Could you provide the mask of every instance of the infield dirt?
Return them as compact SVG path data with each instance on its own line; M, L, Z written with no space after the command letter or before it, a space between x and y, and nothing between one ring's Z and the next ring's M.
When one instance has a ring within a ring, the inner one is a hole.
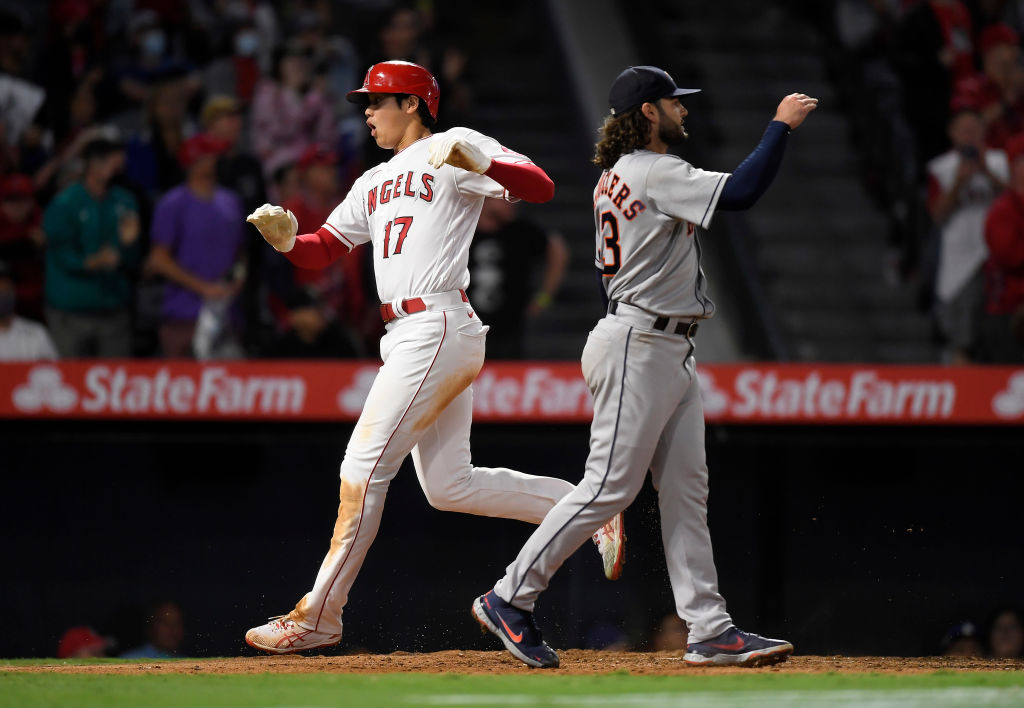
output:
M678 652L653 652L649 653L566 650L560 652L561 666L557 669L538 670L527 667L503 651L447 651L431 653L398 652L390 654L251 656L228 658L160 660L126 660L122 663L74 664L58 660L44 664L0 665L0 671L96 674L189 674L392 673L518 674L533 673L570 675L621 672L636 675L697 675L709 673L876 673L909 674L943 671L1024 671L1024 659L985 659L950 657L880 657L796 656L781 664L760 668L696 667L685 664Z

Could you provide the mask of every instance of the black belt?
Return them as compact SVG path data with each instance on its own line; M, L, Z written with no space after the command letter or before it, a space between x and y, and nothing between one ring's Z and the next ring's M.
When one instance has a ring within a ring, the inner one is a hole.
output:
M682 322L677 322L674 330L669 333L691 337L695 336L700 325L696 319L688 323ZM665 332L672 318L661 316L654 318L651 327L653 329ZM610 301L609 306L609 314L615 314L618 308L618 301Z

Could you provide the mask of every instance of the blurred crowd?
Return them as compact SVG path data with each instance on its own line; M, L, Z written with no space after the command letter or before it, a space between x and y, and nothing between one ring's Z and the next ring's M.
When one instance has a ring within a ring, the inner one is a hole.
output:
M992 613L985 623L980 625L973 621L960 622L949 629L941 641L941 654L945 656L972 657L985 657L1005 659L1018 659L1024 657L1024 616L1019 611L1009 608L1000 608Z
M921 307L931 313L936 340L947 363L987 362L1024 363L1024 68L1020 55L1024 18L1024 4L1016 0L837 0L829 17L832 32L839 40L831 50L831 66L849 113L854 117L855 139L861 144L867 185L890 219L891 262L888 271L894 281L909 280L919 285Z
M369 248L360 248L322 271L299 270L265 244L244 216L266 201L292 209L303 233L317 230L363 170L389 157L370 140L360 108L344 100L346 92L360 85L367 66L386 59L412 60L430 68L441 83L440 130L471 119L472 103L463 15L456 4L378 0L57 0L35 3L0 1L0 360L94 357L373 357L382 331ZM514 307L520 320L528 314L532 292ZM523 281L518 277L502 281L510 287Z

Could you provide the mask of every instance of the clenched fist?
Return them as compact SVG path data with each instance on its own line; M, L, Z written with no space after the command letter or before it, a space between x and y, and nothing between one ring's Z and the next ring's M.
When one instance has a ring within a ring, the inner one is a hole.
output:
M279 206L264 204L247 217L246 221L254 224L267 242L279 252L288 252L293 248L298 228L297 220L290 210L286 210Z
M432 141L429 147L429 156L428 161L431 166L438 168L445 164L449 164L453 166L477 173L482 174L491 166L491 160L479 148L457 137L452 136L438 141Z
M805 119L809 113L817 107L819 100L800 93L795 93L787 96L780 102L774 120L785 122L792 129L797 128Z

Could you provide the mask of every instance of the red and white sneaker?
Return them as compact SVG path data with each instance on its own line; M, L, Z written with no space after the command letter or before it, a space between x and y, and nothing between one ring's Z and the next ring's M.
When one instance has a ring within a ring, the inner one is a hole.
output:
M593 539L603 560L604 572L608 580L617 580L621 575L624 563L624 553L625 541L623 513L620 512L594 533Z
M336 645L340 642L341 634L330 634L307 629L285 615L271 618L266 624L248 630L245 636L246 643L256 649L274 654L288 654L316 648Z

